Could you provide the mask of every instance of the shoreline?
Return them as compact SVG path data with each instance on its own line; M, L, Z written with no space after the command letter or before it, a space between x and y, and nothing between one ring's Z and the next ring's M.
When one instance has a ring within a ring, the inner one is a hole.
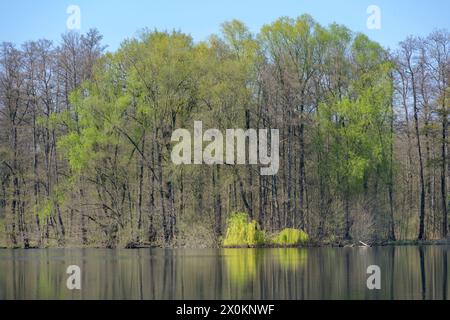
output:
M380 241L369 242L366 246L356 241L343 241L330 243L326 242L316 242L312 241L308 243L300 245L278 245L268 244L256 246L222 246L200 247L178 246L139 245L136 244L132 246L119 247L112 248L97 246L58 246L36 247L22 248L24 247L14 247L0 246L0 250L21 250L63 249L102 249L115 250L119 249L124 250L151 249L265 249L288 248L350 248L369 248L395 246L441 246L450 245L450 239L442 239L438 240L426 240L422 241L416 240Z

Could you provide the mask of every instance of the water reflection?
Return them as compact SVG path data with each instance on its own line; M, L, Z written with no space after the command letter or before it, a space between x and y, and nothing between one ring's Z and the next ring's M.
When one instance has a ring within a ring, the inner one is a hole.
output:
M448 246L437 246L419 247L350 248L268 249L203 249L199 250L181 249L165 249L117 250L89 249L6 250L0 250L0 299L448 299ZM65 285L67 279L66 268L73 264L80 266L82 273L82 291L69 291ZM380 266L382 274L382 289L371 291L366 288L367 267L374 264Z

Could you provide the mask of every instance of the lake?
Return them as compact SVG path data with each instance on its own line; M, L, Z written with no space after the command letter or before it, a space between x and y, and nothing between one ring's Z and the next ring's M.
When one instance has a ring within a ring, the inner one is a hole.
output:
M391 247L357 248L250 249L148 249L126 250L88 249L58 249L18 250L0 249L0 300L9 299L209 299L411 299L449 299L448 253L450 246L393 246ZM66 286L68 275L66 271L69 265L78 265L81 270L81 290L69 290ZM381 290L368 290L366 283L368 278L367 269L369 265L378 265L381 271Z

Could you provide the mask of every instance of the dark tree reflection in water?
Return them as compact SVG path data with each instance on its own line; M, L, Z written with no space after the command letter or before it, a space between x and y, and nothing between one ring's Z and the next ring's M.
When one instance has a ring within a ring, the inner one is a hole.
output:
M0 299L448 299L448 246L405 246L400 247L352 248L256 249L150 249L128 250L82 249L4 250L0 250ZM71 291L66 288L66 268L70 265L79 265L82 273L82 289ZM367 267L371 265L378 265L381 270L381 290L367 290Z

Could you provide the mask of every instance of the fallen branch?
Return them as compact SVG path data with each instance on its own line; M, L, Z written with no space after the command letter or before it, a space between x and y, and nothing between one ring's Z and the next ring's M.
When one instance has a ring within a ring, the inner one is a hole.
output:
M366 247L370 247L371 246L361 241L359 241L362 245Z

